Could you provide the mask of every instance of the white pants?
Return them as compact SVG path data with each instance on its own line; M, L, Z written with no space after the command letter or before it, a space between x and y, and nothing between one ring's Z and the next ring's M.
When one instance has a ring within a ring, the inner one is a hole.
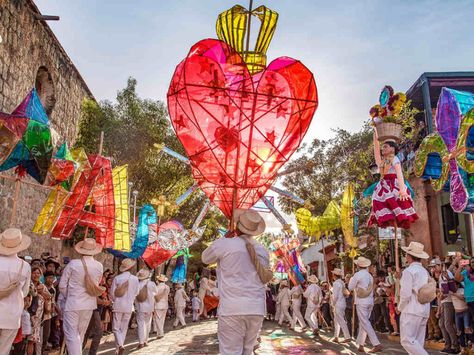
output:
M193 309L192 313L193 315L192 321L193 319L193 321L197 321L199 320L200 310L198 309Z
M198 295L199 300L200 298L200 303L202 306L200 310L200 315L201 315L205 314L203 315L207 316L207 312L205 312L204 300L205 296L205 291L202 291L200 288Z
M280 311L281 307L280 303L276 303L276 310L275 317L275 321L279 322L280 315Z
M149 338L149 334L151 329L152 313L144 312L137 312L137 318L138 332L139 344L143 344L148 343Z
M185 318L184 316L185 306L177 306L176 309L176 317L173 326L176 327L180 322L182 326L186 326Z
M429 318L426 318L410 314L402 313L400 319L400 340L401 344L406 351L410 355L428 355L427 351L424 348L425 337L426 331L426 325Z
M280 327L285 320L291 323L292 319L289 313L289 304L281 304L280 307L279 326L280 324Z
M68 352L69 355L82 355L82 348L84 337L88 327L90 320L92 316L93 310L82 310L80 311L65 311L63 317L63 324L64 336Z
M305 315L305 319L308 323L312 330L318 330L319 326L318 325L318 312L319 308L313 307L307 307L306 310Z
M338 339L340 331L342 328L343 336L344 334L344 339L350 339L350 335L347 323L345 317L345 308L344 304L341 308L341 306L336 306L334 309L334 316L335 330L334 337Z
M128 327L131 316L131 313L114 312L113 315L112 331L113 331L115 339L117 349L124 346L125 339L128 331Z
M302 328L306 327L306 324L303 317L301 313L301 299L297 300L293 299L292 305L293 315L291 326L293 328L295 328L297 322L297 320Z
M253 315L238 315L234 316L219 316L218 321L218 336L220 355L246 355L253 354L253 350L263 321L263 316Z
M0 355L7 355L10 353L13 342L18 332L18 329L0 329Z
M167 311L167 309L155 309L154 314L154 321L158 337L159 336L164 336L164 327Z
M373 346L379 345L380 343L371 324L369 319L374 305L356 305L356 309L359 322L359 329L357 338L356 343L359 346L364 346L367 336L368 336L370 341Z

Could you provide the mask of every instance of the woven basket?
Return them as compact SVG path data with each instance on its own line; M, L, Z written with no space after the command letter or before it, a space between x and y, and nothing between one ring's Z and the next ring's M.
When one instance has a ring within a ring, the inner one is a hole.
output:
M378 136L378 140L381 142L388 140L395 140L396 142L400 142L402 135L402 127L400 124L389 122L383 122L376 125L377 134Z

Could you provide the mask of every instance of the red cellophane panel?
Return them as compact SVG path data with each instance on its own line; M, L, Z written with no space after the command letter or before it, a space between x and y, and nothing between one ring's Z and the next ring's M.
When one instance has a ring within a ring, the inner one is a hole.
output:
M286 57L277 58L263 71L252 76L239 54L221 40L207 39L194 44L185 60L177 66L168 93L168 106L173 126L189 157L195 179L210 199L229 218L232 213L232 201L235 196L236 208L249 208L261 198L275 179L277 172L299 146L311 122L314 113L318 105L316 85L312 73L299 61Z
M94 229L97 242L106 248L114 248L115 207L112 178L112 169L110 160L104 157L96 155L92 155L88 157L91 168L87 168L83 170L79 179L65 205L51 234L52 238L69 239L77 224L86 227ZM91 212L84 209L90 196L95 211Z

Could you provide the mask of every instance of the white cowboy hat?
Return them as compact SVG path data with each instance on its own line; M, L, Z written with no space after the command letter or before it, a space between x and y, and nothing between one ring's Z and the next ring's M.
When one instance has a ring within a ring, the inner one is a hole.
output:
M429 254L424 251L424 245L420 243L416 242L410 242L409 246L407 247L402 247L402 250L406 253L421 259L427 259L430 257Z
M98 244L97 243L94 238L87 238L83 240L82 240L74 246L74 248L79 254L84 255L94 255L99 254L102 250L102 245Z
M371 261L368 259L364 257L359 257L353 262L358 266L364 268L366 268L370 266L371 265Z
M310 275L307 280L310 283L317 283L319 282L318 278L314 275Z
M343 271L341 269L337 268L336 267L333 271L332 269L332 273L335 275L341 276L342 278L343 274Z
M168 281L168 279L165 275L161 274L157 276L156 275L156 280L161 281L159 282L164 282Z
M14 228L9 228L4 231L0 236L0 255L3 255L7 256L15 254L26 249L30 246L31 242L31 238L27 235L23 235L20 229Z
M237 229L246 234L252 236L256 236L262 234L265 230L266 227L265 222L258 212L252 210L240 209L236 209L234 212L234 220L236 224Z
M120 272L124 272L130 269L135 266L136 262L134 259L127 258L122 261L122 262L119 269Z
M146 269L140 269L136 276L140 280L144 280L150 278L150 272L149 270L145 268Z

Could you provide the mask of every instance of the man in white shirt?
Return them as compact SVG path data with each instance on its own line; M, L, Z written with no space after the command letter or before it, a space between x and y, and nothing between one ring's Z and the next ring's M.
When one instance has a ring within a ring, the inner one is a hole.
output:
M339 341L338 339L341 328L342 329L344 337L343 343L350 342L351 339L347 323L345 317L346 302L344 294L345 285L342 280L343 272L341 269L336 268L332 271L334 282L333 281L332 298L332 303L334 311L335 334L333 342L338 343Z
M424 250L424 245L416 242L411 242L408 247L401 247L406 254L406 260L409 265L403 272L400 283L400 299L398 308L401 313L400 322L400 342L409 355L426 355L428 354L424 347L426 327L430 312L430 303L422 304L418 301L417 295L420 288L428 283L429 277L429 273L421 264L421 259L428 259L429 255Z
M303 294L303 290L300 284L298 284L293 287L290 292L293 315L293 316L290 329L294 330L297 322L299 322L300 325L303 331L306 329L306 324L303 317L301 313L301 306Z
M185 314L186 302L190 300L186 293L182 285L183 284L178 283L177 285L176 283L176 289L174 297L174 300L176 316L173 326L173 327L177 327L180 322L182 327L186 326L185 318Z
M251 239L265 231L265 223L262 217L255 211L238 209L233 213L237 236L230 238L220 238L213 242L202 254L202 263L209 264L217 262L217 274L219 286L218 331L219 347L221 355L240 354L252 354L254 346L265 315L265 286L260 277L247 249L246 242L250 243L249 248L254 248L256 255L255 259L259 267L268 268L269 262L269 255L266 249L260 244Z
M94 260L93 256L101 252L102 246L96 243L95 239L87 238L75 245L75 251L81 255L81 259L75 259L70 261L65 268L62 274L59 285L59 289L65 300L63 312L63 327L68 353L71 355L78 355L82 354L82 346L85 334L92 316L93 310L97 308L97 298L87 292L85 284L85 269L83 263L86 265L88 274L97 286L102 278L103 266L100 262Z
M170 288L165 282L169 279L164 275L160 275L155 278L158 283L156 290L155 301L154 320L155 326L157 330L157 334L158 338L164 337L164 325L168 308L169 308L168 299Z
M284 321L285 321L289 322L291 327L291 323L292 319L289 313L290 302L291 300L290 291L288 287L288 282L287 280L283 280L280 284L280 288L278 296L278 301L280 304L280 309L279 324L281 327Z
M143 292L143 297L147 298L141 302L137 296L136 303L136 314L138 329L139 344L137 350L149 345L148 342L155 302L156 288L156 284L150 281L150 271L147 269L142 269L136 274L139 281L139 295Z
M127 258L122 261L119 270L122 273L114 278L110 291L110 296L113 301L113 319L112 328L115 338L118 355L122 355L124 351L124 342L128 331L128 327L131 316L134 309L134 301L139 292L139 281L137 277L129 272L136 264L135 260Z
M365 352L364 347L367 336L369 336L369 339L373 346L373 349L368 352L373 353L377 353L382 351L382 346L370 322L370 315L374 306L374 296L373 292L374 286L374 279L367 269L372 262L362 256L354 261L359 269L351 278L348 285L349 291L354 291L354 302L356 306L357 314L359 321L359 333L357 337L356 343L359 347L359 352Z
M24 261L17 257L17 253L28 248L31 243L30 237L23 235L19 229L11 228L4 231L0 236L0 294L2 294L0 301L0 355L6 355L10 353L12 344L20 327L22 314L24 306L24 299L27 295L29 291L31 272L30 265Z
M307 280L309 285L302 295L307 299L307 305L305 313L305 318L314 335L319 335L318 313L322 299L322 293L320 287L316 284L319 282L318 278L314 275L310 275Z

